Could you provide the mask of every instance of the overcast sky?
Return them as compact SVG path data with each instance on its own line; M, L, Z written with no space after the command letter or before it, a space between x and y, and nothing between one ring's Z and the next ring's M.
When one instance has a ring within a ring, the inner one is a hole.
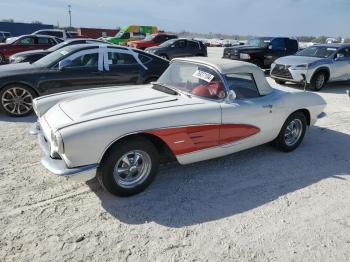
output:
M12 18L16 21L30 22L36 20L55 25L59 22L60 26L67 26L69 22L67 10L67 5L72 4L72 26L114 28L130 24L157 25L160 29L168 31L186 31L202 33L214 32L232 34L249 35L290 36L311 35L315 36L319 35L338 36L350 37L350 0L94 0L0 0L0 19Z

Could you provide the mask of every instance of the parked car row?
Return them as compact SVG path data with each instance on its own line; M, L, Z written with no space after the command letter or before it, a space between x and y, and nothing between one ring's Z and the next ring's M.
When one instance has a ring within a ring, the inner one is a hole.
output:
M102 86L112 86L124 84L138 84L147 83L156 80L164 71L168 66L168 61L140 50L132 50L125 47L95 43L96 44L84 44L68 45L51 53L31 64L29 63L11 64L1 66L0 77L0 96L1 100L0 107L4 112L14 116L24 116L32 111L32 102L35 97L60 92Z
M223 58L246 61L255 64L261 68L270 69L270 76L279 84L284 84L287 82L306 83L312 90L317 91L321 90L327 82L338 81L350 81L350 44L329 44L313 45L298 51L298 43L295 39L276 37L260 37L250 39L245 45L237 47L225 48L223 54Z
M62 42L62 40L56 37L43 35L25 35L18 37L14 37L7 39L6 43L0 44L0 65L8 61L10 56L17 53L24 51L40 49L46 49L51 47L57 44Z

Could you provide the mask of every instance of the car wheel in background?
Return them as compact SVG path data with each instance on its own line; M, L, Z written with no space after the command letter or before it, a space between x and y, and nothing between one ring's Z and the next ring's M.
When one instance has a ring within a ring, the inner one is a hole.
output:
M277 84L283 85L287 82L286 81L275 79L274 79Z
M324 71L320 71L320 72L315 73L312 78L310 82L310 89L314 90L315 91L319 91L323 88L327 81L327 77L325 72Z
M0 64L1 64L5 63L5 59L4 55L0 53Z
M111 193L118 196L130 196L138 193L144 190L154 179L157 173L159 165L159 153L153 144L147 140L142 138L134 138L114 144L107 152L103 158L97 172L97 176L99 181L104 188Z
M24 116L30 114L33 110L33 100L36 96L32 89L24 85L20 84L15 84L4 87L1 91L0 94L0 108L6 113L13 116Z
M278 137L271 143L276 147L282 151L287 152L293 151L295 149L299 146L303 139L305 134L307 123L305 115L302 112L298 111L288 117L281 129Z

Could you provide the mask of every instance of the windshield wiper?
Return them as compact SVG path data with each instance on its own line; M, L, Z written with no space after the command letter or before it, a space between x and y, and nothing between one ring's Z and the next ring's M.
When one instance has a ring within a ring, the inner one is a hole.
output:
M152 88L159 91L169 94L174 95L178 95L178 92L161 83L155 82L154 81Z

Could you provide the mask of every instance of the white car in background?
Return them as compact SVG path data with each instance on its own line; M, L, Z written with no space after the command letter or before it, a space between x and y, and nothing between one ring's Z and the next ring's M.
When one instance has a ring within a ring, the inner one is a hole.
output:
M34 100L34 109L38 117L38 122L32 127L31 134L37 134L43 153L42 164L54 174L67 177L78 177L88 180L97 176L103 187L113 194L121 196L127 196L138 193L146 188L155 178L160 163L169 159L176 160L181 164L187 164L222 156L270 142L283 151L288 152L297 148L303 139L307 126L313 125L322 114L326 102L318 95L287 88L279 89L272 88L267 82L262 70L256 66L246 62L200 57L183 59L175 58L159 80L150 85L113 88L103 88L69 92L41 97Z
M327 82L338 81L350 81L350 44L323 44L321 45L314 45L304 49L291 56L287 56L277 59L271 66L270 75L277 83L282 84L288 81L293 82L303 82L305 80L311 89L317 91L321 90Z

